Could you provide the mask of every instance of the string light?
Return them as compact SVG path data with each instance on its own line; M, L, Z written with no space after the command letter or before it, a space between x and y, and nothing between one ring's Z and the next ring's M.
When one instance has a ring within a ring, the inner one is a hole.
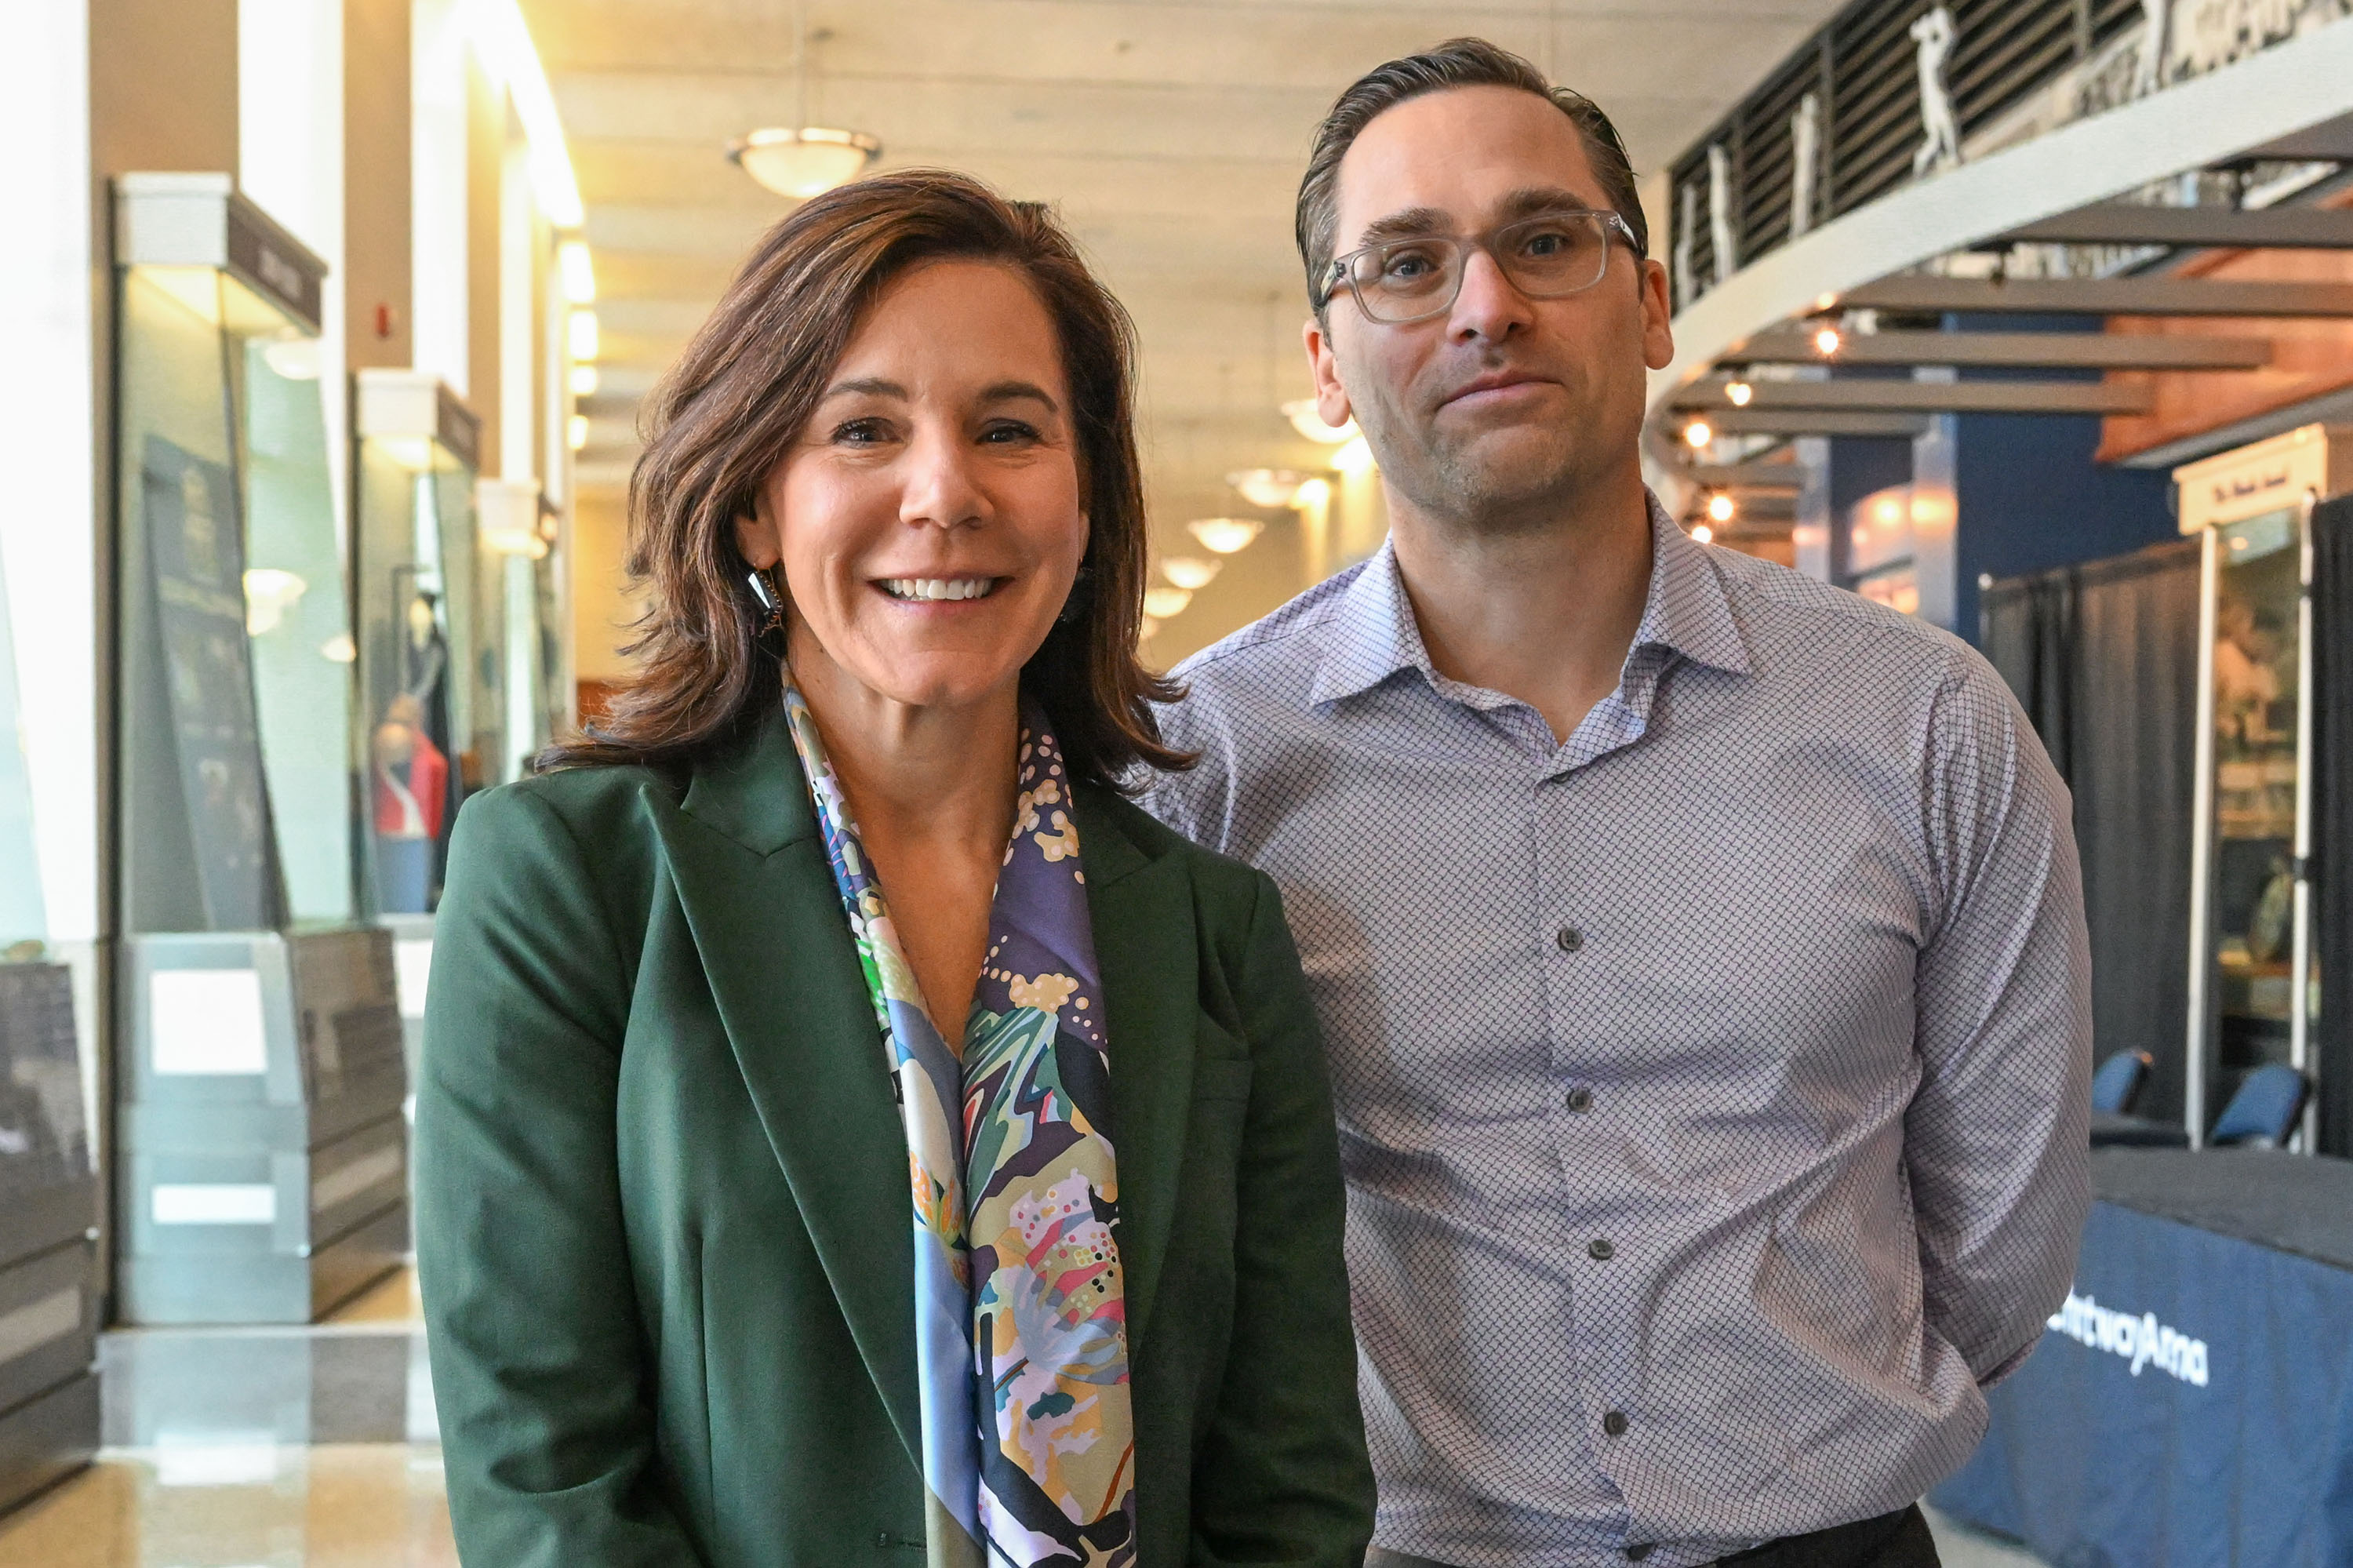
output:
M1727 383L1725 389L1727 399L1735 408L1746 408L1753 397L1754 388L1746 379L1734 379Z
M1837 326L1825 322L1813 334L1813 345L1820 355L1826 357L1834 355L1842 344L1842 337Z
M1718 492L1709 498L1705 510L1710 520L1715 523L1725 524L1731 522L1736 514L1736 507L1733 498L1728 493Z
M1705 420L1694 419L1685 426L1683 432L1683 439L1687 445L1696 450L1706 447L1714 439L1714 429Z
M1711 544L1714 539L1714 530L1705 524L1698 524L1690 530L1690 537L1701 544Z

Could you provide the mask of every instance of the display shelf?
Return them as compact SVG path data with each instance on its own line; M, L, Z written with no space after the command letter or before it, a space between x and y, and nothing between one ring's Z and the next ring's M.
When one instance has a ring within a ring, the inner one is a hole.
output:
M0 1508L5 1508L89 1460L99 1441L93 1367L99 1311L96 1269L97 1184L84 1105L85 1067L75 1030L70 971L61 965L0 963Z
M406 1073L391 932L372 927L331 931L151 937L132 942L120 1006L139 1051L122 1068L123 1100L118 1111L118 1299L123 1319L136 1323L307 1322L398 1265L407 1246Z

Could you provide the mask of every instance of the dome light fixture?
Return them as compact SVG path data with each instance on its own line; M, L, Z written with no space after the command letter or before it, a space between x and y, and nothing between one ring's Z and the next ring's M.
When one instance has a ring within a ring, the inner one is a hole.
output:
M1245 548L1254 541L1263 530L1264 524L1257 520L1229 517L1215 517L1194 520L1187 524L1187 529L1204 547L1218 556L1231 556Z
M1188 606L1192 596L1190 591L1180 588L1164 586L1148 588L1145 596L1144 608L1145 616L1156 621L1164 621L1182 613Z
M1309 476L1285 469L1254 469L1228 473L1226 482L1252 505L1271 509L1291 507Z
M797 2L794 7L795 36L796 118L792 127L767 127L755 130L730 145L726 155L767 191L796 200L806 200L854 180L881 157L881 141L868 132L810 125L807 115L809 43L804 5Z
M1299 435L1318 444L1337 446L1355 439L1357 434L1357 426L1352 418L1336 427L1325 422L1314 397L1283 402L1281 410Z
M1181 556L1164 558L1160 564L1161 575L1176 588L1188 591L1196 591L1205 587L1217 576L1222 566L1222 560L1213 557Z
M755 130L729 147L727 155L757 183L776 195L802 201L852 181L881 156L881 141L867 132L804 125L797 128L771 127Z

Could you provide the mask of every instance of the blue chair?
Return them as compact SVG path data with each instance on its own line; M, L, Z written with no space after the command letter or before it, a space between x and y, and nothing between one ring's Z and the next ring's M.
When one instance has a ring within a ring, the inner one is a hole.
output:
M2222 1111L2207 1140L2213 1147L2238 1145L2263 1148L2283 1147L2295 1130L2311 1086L2303 1073L2284 1065L2272 1064L2256 1068L2247 1075Z
M2126 1050L2114 1053L2105 1060L2095 1073L2091 1088L2091 1105L2094 1111L2118 1116L2130 1115L2153 1065L2153 1059L2147 1053Z

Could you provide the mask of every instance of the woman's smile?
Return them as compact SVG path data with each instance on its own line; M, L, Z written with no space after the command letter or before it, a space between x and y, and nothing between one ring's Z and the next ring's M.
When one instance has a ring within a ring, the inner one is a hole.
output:
M976 602L988 598L1011 578L1004 577L961 576L957 577L899 577L873 578L874 586L893 601L919 607L951 606Z

